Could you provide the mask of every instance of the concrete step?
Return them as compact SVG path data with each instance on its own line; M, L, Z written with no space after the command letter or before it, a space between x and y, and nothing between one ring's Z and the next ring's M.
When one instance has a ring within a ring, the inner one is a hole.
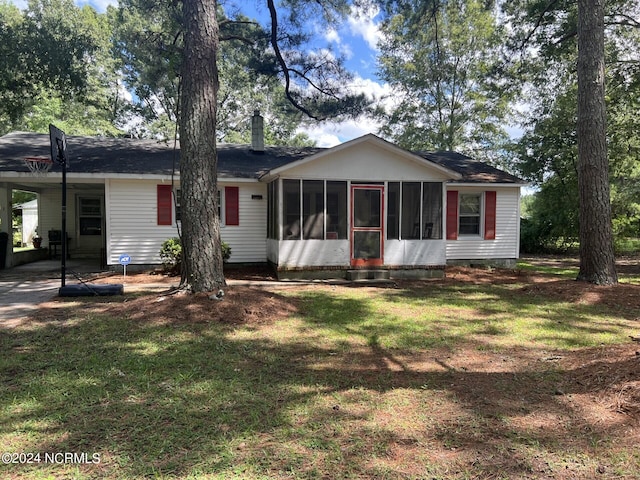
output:
M378 269L374 270L370 269L359 269L355 270L348 270L346 276L347 280L353 281L366 280L386 280L390 279L390 271Z
M100 259L100 255L90 252L70 252L70 256L77 259Z
M99 259L101 255L100 250L90 249L71 249L69 252L73 258L82 259Z

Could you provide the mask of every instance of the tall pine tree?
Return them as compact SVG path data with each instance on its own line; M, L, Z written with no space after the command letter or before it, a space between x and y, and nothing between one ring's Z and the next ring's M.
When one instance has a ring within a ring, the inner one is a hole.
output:
M221 248L216 200L217 179L216 124L217 93L219 88L217 61L220 34L216 0L183 0L184 51L182 57L182 81L180 101L181 183L184 262L187 281L194 292L212 291L224 285ZM306 51L304 46L308 36L302 31L308 28L303 21L315 18L335 20L348 11L347 0L327 2L292 0L281 3L288 13L284 23L273 1L267 0L270 22L269 42L272 52L272 69L282 78L286 97L293 106L311 118L322 119L338 115L354 115L359 113L367 102L363 94L352 94L343 88L348 75L340 63L329 55Z
M617 283L612 231L606 129L605 78L604 21L604 0L578 0L578 105L577 128L578 154L578 184L580 199L580 269L577 279L604 285Z

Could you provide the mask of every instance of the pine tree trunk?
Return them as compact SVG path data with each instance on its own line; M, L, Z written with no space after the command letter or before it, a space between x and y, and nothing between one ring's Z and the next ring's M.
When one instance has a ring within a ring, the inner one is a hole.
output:
M604 59L604 0L578 0L578 122L577 129L578 151L578 179L580 206L579 216L580 222L580 269L577 279L597 284L617 284L612 230L606 135L605 78Z
M185 46L181 74L182 84L180 103L180 146L181 150L180 167L181 205L183 260L187 281L194 292L209 292L217 289L225 284L221 248L219 218L217 211L217 161L216 138L216 108L218 85L218 74L216 61L219 38L215 0L183 0Z

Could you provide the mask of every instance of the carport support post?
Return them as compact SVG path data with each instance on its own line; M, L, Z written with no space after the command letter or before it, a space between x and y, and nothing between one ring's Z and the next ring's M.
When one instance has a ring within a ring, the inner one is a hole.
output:
M61 229L61 288L65 287L66 277L66 267L67 245L66 223L67 209L67 164L66 159L63 155L62 168L62 190Z
M10 184L2 183L0 186L0 231L6 232L8 239L5 252L0 252L0 256L4 255L5 261L5 268L10 268L13 264L13 240L12 217L12 188Z

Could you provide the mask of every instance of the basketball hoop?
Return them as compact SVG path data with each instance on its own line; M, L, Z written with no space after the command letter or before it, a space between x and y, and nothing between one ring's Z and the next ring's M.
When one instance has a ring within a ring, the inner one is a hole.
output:
M24 157L23 161L29 169L33 175L38 176L43 176L50 171L53 165L53 161L47 157Z

